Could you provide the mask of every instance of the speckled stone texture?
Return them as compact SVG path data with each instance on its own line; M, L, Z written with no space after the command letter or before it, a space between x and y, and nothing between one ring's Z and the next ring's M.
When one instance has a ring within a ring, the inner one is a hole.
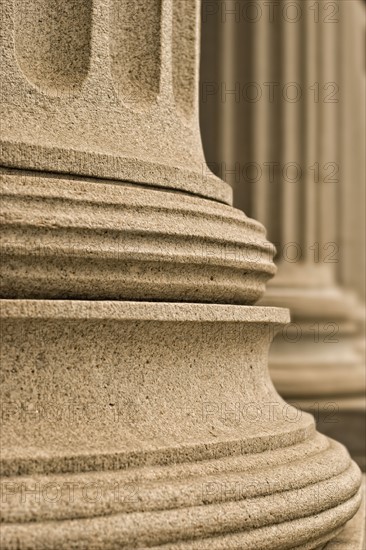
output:
M349 449L353 458L365 472L366 466L366 449L365 444L366 422L365 415L366 405L365 391L366 383L365 358L361 348L358 344L362 335L357 318L360 307L354 296L333 285L327 287L315 286L284 287L273 284L261 302L273 307L280 303L290 309L292 323L284 331L280 331L271 348L269 366L272 379L278 392L288 401L300 408L315 415L319 431L343 443Z
M281 15L281 3L284 11L288 1L266 2L245 0L231 3L236 16L227 13L228 2L203 0L201 82L201 125L206 158L215 171L233 185L235 205L264 224L269 239L276 243L278 271L261 304L290 308L292 324L280 332L272 347L269 360L272 379L281 396L317 415L319 431L344 443L362 468L366 467L365 428L365 355L360 349L359 340L365 340L365 330L360 327L360 309L365 316L365 215L365 92L364 49L366 4L363 0L335 1L331 4L338 13L337 24L314 18L310 2L294 2L301 13L296 24ZM337 83L340 93L334 103L309 97L305 90L311 90L314 82ZM301 96L293 101L286 95L287 82L297 86ZM332 164L339 172L331 184L325 172ZM313 5L324 11L331 6L323 0ZM360 301L349 297L349 289L359 292ZM318 178L313 173L314 160L320 169Z
M362 503L356 515L348 523L342 532L330 542L326 545L325 550L364 550L366 545L366 504L365 497L366 479L364 474L363 476L364 495L363 498Z
M267 373L267 358L271 335L270 325L283 325L289 318L286 310L256 307L165 303L3 300L1 304L3 341L2 354L3 451L1 458L3 498L2 548L11 548L16 539L23 548L192 548L263 549L317 548L335 535L360 506L360 472L342 446L316 433L313 418L290 407L277 394Z
M0 163L4 166L131 181L159 187L179 189L227 202L231 200L231 188L211 173L204 160L198 122L198 46L199 2L195 0L189 2L153 0L68 0L62 3L55 0L2 0L3 63L1 71L2 93Z
M264 293L266 281L276 272L273 262L274 248L266 239L263 226L240 211L221 203L177 192L146 188L121 182L117 186L106 182L85 181L71 177L67 179L31 173L17 173L10 170L0 173L1 203L1 249L3 261L0 268L2 279L0 296L10 298L132 299L252 304Z
M288 322L288 310L250 306L263 295L265 282L274 274L273 247L267 242L263 226L231 207L231 188L210 173L203 159L197 116L198 1L70 0L61 3L54 0L4 1L2 6L4 39L2 177L2 213L1 362L2 448L0 459L2 498L1 549L14 550L95 550L147 548L198 550L262 550L319 549L336 537L361 506L361 474L342 445L316 432L313 417L288 406L275 391L267 370L269 344L277 328Z

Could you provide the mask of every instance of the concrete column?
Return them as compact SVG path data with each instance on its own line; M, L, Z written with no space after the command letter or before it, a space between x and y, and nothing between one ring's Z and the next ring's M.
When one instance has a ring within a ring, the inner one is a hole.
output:
M266 241L263 226L232 207L229 186L211 174L203 160L197 113L199 3L178 0L106 2L32 0L26 4L9 1L4 2L5 69L2 218L3 222L2 351L2 519L1 548L47 549L55 548L248 548L321 548L338 534L357 511L361 502L360 471L343 446L316 432L313 417L286 404L275 391L267 370L268 348L274 332L289 320L286 309L251 306L263 294L266 281L274 274L273 246Z
M260 220L267 227L269 237L277 248L278 273L261 303L268 305L284 304L291 309L292 323L280 332L272 348L270 359L271 376L280 394L306 410L312 411L319 420L319 428L346 443L359 463L364 467L364 410L365 367L359 343L359 323L361 303L338 283L339 266L347 262L351 254L356 262L356 247L343 253L341 234L350 236L351 230L343 218L350 216L351 197L361 193L364 184L354 178L349 182L344 176L352 170L359 170L361 156L358 141L351 161L347 159L348 172L341 171L344 157L353 145L345 146L340 116L347 117L346 131L351 132L362 94L362 88L352 85L355 79L360 80L360 45L364 19L358 14L359 23L354 32L356 11L362 11L359 2L335 3L242 2L241 18L228 20L222 31L240 54L228 77L225 69L216 71L229 87L235 83L242 93L235 103L229 96L217 104L231 137L235 143L229 154L223 141L213 150L209 141L204 141L207 161L221 168L218 174L227 178L234 188L234 204ZM201 118L204 136L211 131L206 104L202 101ZM345 46L347 33L354 33L356 62L350 53L352 41ZM354 76L345 85L345 97L340 75L346 71ZM345 69L348 57L352 57L351 66L358 64L357 70ZM230 119L224 116L230 105L234 112ZM361 121L355 123L362 144ZM222 172L228 165L236 170L230 174ZM353 108L348 100L355 87ZM248 94L245 90L257 90L257 96ZM209 77L207 67L201 87ZM208 49L203 63L209 63ZM344 201L337 200L344 195L349 197ZM342 33L345 42L338 43ZM341 271L352 271L344 266Z

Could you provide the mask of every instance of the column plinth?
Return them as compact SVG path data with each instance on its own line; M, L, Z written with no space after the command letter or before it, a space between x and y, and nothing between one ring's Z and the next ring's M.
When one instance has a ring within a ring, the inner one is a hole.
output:
M266 367L271 325L288 322L286 309L218 305L120 302L87 302L28 300L2 302L3 349L5 369L2 471L4 487L2 543L6 549L16 538L23 548L55 548L68 545L83 548L100 548L161 547L200 548L211 545L215 548L292 548L295 540L298 548L316 548L334 536L358 509L360 501L360 473L343 447L316 433L313 418L290 407L276 394ZM51 501L50 488L57 489L59 497ZM74 487L72 503L66 488Z

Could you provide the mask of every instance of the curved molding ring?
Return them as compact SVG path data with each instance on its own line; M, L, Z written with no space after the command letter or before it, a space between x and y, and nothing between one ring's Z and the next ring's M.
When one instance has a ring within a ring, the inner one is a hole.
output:
M170 192L124 184L117 185L56 178L2 174L2 281L1 296L5 298L31 298L116 300L125 299L253 304L264 293L266 281L276 272L273 262L274 247L266 241L264 229L258 222L248 218L240 211L220 203L175 192Z
M252 455L176 465L79 474L7 478L5 484L8 488L2 500L2 544L4 549L11 548L15 539L25 548L50 549L64 547L87 549L93 540L93 548L141 548L198 549L211 547L217 549L285 550L297 548L305 550L319 548L334 537L359 508L361 499L360 483L361 475L342 446L318 434L293 448L263 452L259 466L250 468L250 461L259 459Z

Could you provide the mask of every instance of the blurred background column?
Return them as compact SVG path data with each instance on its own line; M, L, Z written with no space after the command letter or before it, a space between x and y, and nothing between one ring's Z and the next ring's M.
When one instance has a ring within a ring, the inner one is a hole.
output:
M346 287L356 291L365 302L365 237L366 233L365 218L365 167L366 133L365 126L366 114L365 103L366 81L365 59L366 33L365 1L355 0L347 4L347 10L343 6L340 30L341 47L339 52L340 68L340 83L343 99L340 104L340 129L339 136L340 150L341 176L348 184L340 187L338 198L341 206L342 217L340 221L340 246L342 250L342 262L338 263L340 282Z
M343 11L340 33L342 47L339 54L341 63L340 78L343 99L339 113L341 130L339 134L340 148L341 176L348 184L339 189L338 199L341 206L342 216L340 222L340 247L342 251L342 260L338 265L339 270L338 274L342 285L352 290L356 291L361 300L360 317L360 336L359 343L361 352L365 358L365 259L366 241L365 209L366 199L365 189L366 180L365 167L366 133L365 123L366 117L365 99L366 89L366 61L365 57L366 35L366 25L365 2L358 0L353 2L349 9Z
M361 0L351 0L347 2L229 1L215 3L220 7L215 13L210 0L203 3L203 30L201 76L201 125L206 158L211 169L231 184L234 190L234 204L266 225L270 240L277 245L278 274L268 289L263 303L289 306L292 313L292 323L281 332L272 348L270 361L272 378L279 392L302 408L313 412L319 423L319 429L345 443L359 463L364 467L364 397L365 379L364 356L361 349L364 288L363 284L364 272L364 164L365 136L364 97L365 83L364 62L365 6Z

